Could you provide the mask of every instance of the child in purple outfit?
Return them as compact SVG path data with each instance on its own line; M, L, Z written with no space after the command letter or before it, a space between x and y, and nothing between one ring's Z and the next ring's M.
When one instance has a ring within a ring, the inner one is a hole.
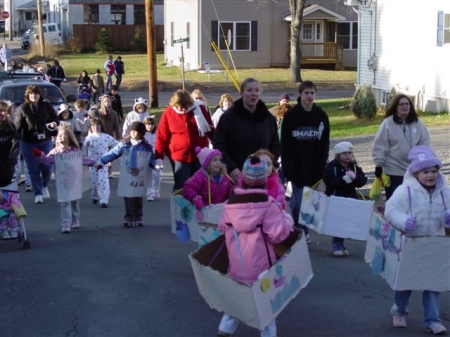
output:
M206 148L201 149L198 147L196 148L197 156L201 165L200 169L194 173L194 175L185 182L183 186L183 194L184 198L192 202L198 211L199 211L207 205L222 203L226 201L229 197L234 188L234 186L231 180L226 173L226 170L221 161L222 157L222 154L219 150Z

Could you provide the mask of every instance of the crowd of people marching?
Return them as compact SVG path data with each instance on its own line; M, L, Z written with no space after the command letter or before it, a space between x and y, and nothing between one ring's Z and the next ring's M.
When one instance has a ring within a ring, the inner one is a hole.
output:
M270 265L265 255L275 259L274 244L285 240L294 227L301 227L309 242L308 228L300 226L299 217L304 187L313 186L321 180L326 184L326 195L356 198L356 190L367 183L366 174L355 160L353 143L341 141L332 148L333 158L329 159L330 143L330 126L328 116L315 102L316 86L308 80L299 85L297 103L292 105L288 93L281 94L278 104L270 111L260 98L261 90L260 83L251 77L243 81L240 88L240 98L235 100L228 94L223 94L215 111L211 113L205 98L198 89L191 93L185 90L175 90L157 125L155 116L150 114L147 98L136 98L132 110L124 116L118 92L125 69L120 55L115 62L110 55L104 66L107 81L105 86L99 68L91 78L84 69L78 78L79 98L71 108L62 103L56 112L43 98L38 86L30 84L25 93L25 102L16 108L0 101L0 150L5 161L0 164L0 179L3 187L21 175L20 156L25 166L25 180L27 191L33 191L36 204L42 204L50 195L48 186L51 173L55 172L57 180L61 163L72 165L77 173L83 164L90 167L92 203L107 209L110 195L111 162L121 157L118 195L124 197L125 210L123 220L123 227L143 226L143 200L152 201L161 197L161 176L165 156L169 160L174 179L173 192L182 189L183 195L200 213L207 205L226 202L218 227L224 235L229 254L229 276L240 282L250 284ZM390 223L408 236L427 235L444 235L444 227L450 228L450 191L440 170L442 164L430 147L429 133L419 118L410 99L405 95L398 95L388 110L374 140L373 153L376 177L387 174L392 184L386 191L387 198L385 216ZM61 233L68 233L80 227L79 193L68 183L57 185L57 196L61 206ZM446 333L439 315L439 292L424 291L424 328L435 334ZM12 212L12 201L4 192L0 204L0 228L3 239L17 238L17 225ZM406 328L407 304L412 291L396 291L392 311L394 328ZM220 322L218 336L231 336L237 328L238 321L225 313ZM344 257L350 254L342 238L334 237L331 243L334 257ZM275 319L261 332L261 336L277 336ZM284 195L287 182L292 185L292 194L288 205ZM64 72L49 76L49 80L65 80ZM116 74L116 85L112 84L112 74ZM251 266L243 271L241 263Z

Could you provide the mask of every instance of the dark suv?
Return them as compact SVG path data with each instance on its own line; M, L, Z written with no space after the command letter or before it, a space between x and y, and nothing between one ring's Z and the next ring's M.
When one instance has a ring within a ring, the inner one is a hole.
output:
M42 97L50 102L56 111L61 103L67 103L67 101L58 87L52 83L40 79L38 74L34 73L9 73L4 76L3 80L0 80L0 100L13 102L17 106L23 103L25 100L24 94L26 89L29 85L35 85L39 87L42 93Z

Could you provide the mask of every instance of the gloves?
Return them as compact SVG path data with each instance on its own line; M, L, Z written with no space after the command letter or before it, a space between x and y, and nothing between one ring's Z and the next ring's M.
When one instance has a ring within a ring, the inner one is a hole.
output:
M95 170L99 170L103 168L103 163L101 161L97 161L94 165L94 167L97 169Z
M444 216L445 227L446 227L450 228L450 211L446 211L446 212Z
M161 159L156 159L155 162L155 170L159 170L163 169L163 160Z
M356 177L356 173L350 170L348 170L347 172L346 170L346 175L350 176L351 180L354 180Z
M343 176L343 180L348 184L350 184L352 181L352 177L351 179L350 175L347 175L347 174Z
M37 148L34 148L32 149L34 156L39 157L43 154L43 152Z
M417 221L418 220L414 217L412 218L408 218L405 223L405 227L407 235L413 235L414 233L415 228Z
M381 178L383 171L381 166L376 166L375 169L375 177L380 178Z
M194 205L198 211L201 211L205 206L201 198L202 197L196 197L193 202Z

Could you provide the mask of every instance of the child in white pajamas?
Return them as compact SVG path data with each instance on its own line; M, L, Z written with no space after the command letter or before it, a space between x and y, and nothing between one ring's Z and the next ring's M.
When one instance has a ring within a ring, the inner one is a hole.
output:
M96 161L97 161L112 148L116 146L118 142L111 136L102 132L102 121L98 118L92 118L90 122L89 133L84 142L84 146L88 151L88 157ZM110 194L110 188L108 176L108 167L106 166L98 170L93 167L89 168L91 176L92 189L91 194L93 204L96 204L100 201L101 208L107 208Z
M160 198L160 191L162 172L162 166L155 166L155 169L152 169L152 178L150 183L147 189L146 198L147 196L147 201L152 201L156 198ZM157 127L155 119L155 115L151 115L145 118L144 122L143 122L146 128L145 138L150 145L155 149L155 144L157 132Z

